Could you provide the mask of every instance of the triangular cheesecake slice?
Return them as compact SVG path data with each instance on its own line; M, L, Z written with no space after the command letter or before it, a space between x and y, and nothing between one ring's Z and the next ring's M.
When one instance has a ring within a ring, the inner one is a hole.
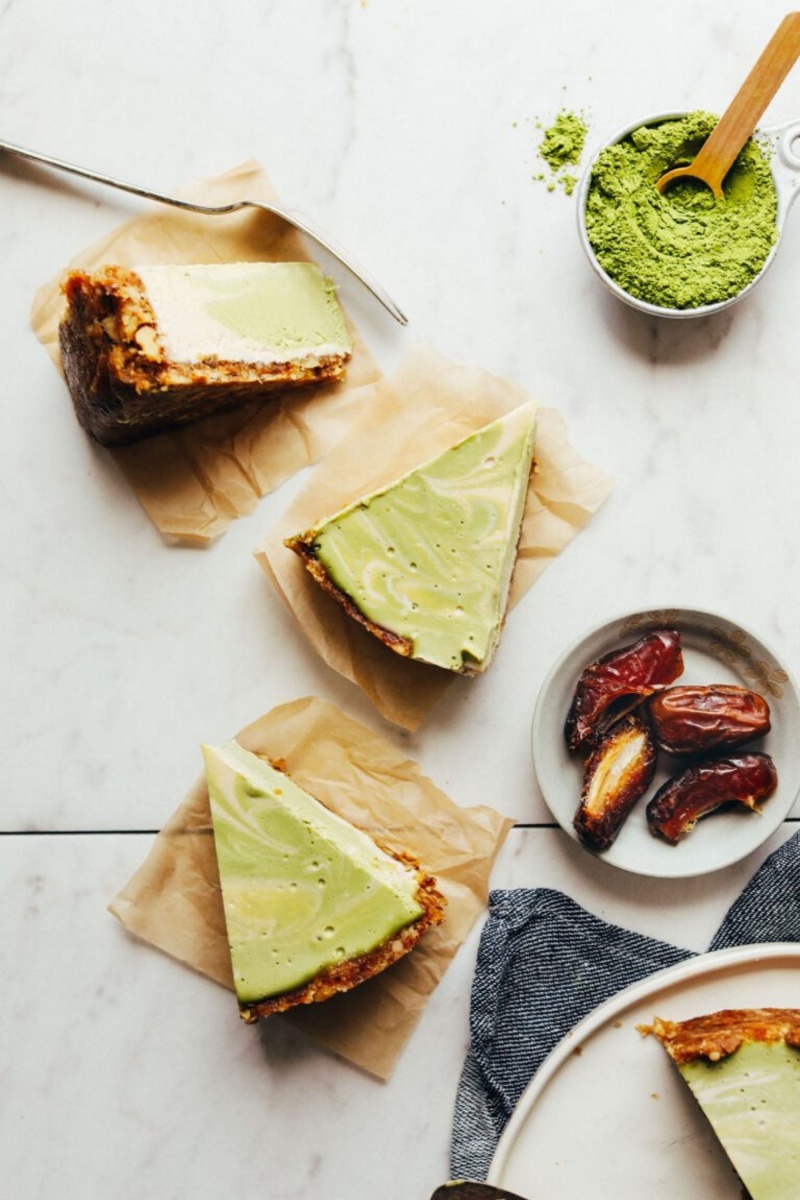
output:
M77 417L86 430L104 445L125 444L244 404L269 401L287 388L342 379L353 349L350 334L333 285L315 264L306 262L241 262L233 263L143 265L132 269L110 264L94 272L73 271L64 282L66 309L58 331L62 361Z
M658 1019L643 1032L652 1032L660 1039L711 1125L752 1200L797 1200L800 1195L800 1009L769 1009L726 1010L677 1023Z
M445 901L432 878L426 875L411 856L382 849L369 835L333 813L273 765L233 742L203 747L217 857L236 994L243 1019L250 1022L298 1004L320 1001L360 984L408 953L427 929L443 920Z
M531 401L487 425L435 457L285 543L300 556L317 583L343 605L348 613L398 654L460 673L474 674L487 668L497 644L505 616L527 494L535 438L536 406Z

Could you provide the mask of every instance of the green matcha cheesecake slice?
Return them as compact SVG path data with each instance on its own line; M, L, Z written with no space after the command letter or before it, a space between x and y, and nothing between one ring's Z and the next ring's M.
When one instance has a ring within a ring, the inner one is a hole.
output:
M63 285L66 307L58 332L64 370L79 422L102 444L123 444L251 402L268 400L279 390L342 379L353 346L334 286L316 264L307 262L241 262L181 265L157 264L129 268L110 264L94 272L72 271Z
M398 654L459 673L472 674L485 670L494 654L504 622L532 467L537 407L531 401L491 423L372 494L362 498L285 543L299 555L315 580L367 629Z
M236 994L242 1016L249 1022L302 1003L318 1002L360 984L408 953L428 928L443 919L445 903L432 878L426 875L411 856L386 850L363 831L333 813L272 764L232 742L203 748L215 843Z
M707 1119L752 1200L797 1200L800 1195L800 1009L753 1009L724 1011L681 1022L655 1021L650 1029L662 1042Z

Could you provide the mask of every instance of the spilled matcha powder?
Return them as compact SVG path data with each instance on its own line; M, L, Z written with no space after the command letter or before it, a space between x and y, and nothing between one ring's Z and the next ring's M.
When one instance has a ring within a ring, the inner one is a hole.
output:
M558 183L567 194L571 195L578 181L577 176L566 169L577 164L583 150L588 130L587 123L582 115L563 110L549 127L544 130L542 138L537 148L538 156L549 166L551 174L549 181L543 173L534 177L539 181L546 181L551 191Z
M758 275L777 238L777 198L767 149L755 139L748 140L723 183L725 200L718 202L706 186L690 179L676 181L660 195L654 182L671 167L690 163L719 119L705 112L696 112L652 126L643 126L600 153L594 165L586 203L586 232L601 267L627 293L653 305L683 310L720 302L736 295Z

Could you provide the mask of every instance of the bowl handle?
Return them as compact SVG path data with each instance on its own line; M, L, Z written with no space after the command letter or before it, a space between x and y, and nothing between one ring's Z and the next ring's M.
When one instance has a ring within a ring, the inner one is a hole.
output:
M778 199L778 211L777 222L780 228L800 190L800 119L795 119L780 125L759 131L767 136L773 147L772 168Z

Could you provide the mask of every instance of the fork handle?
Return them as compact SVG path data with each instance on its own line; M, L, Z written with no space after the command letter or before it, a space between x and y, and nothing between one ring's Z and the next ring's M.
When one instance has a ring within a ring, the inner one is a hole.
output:
M261 208L276 215L311 238L336 258L355 275L401 326L408 324L408 318L379 284L342 249L301 215L273 204L251 201L241 201L219 206L210 206L176 198L116 179L63 160L1 140L0 150L31 161L156 202L166 204L183 210L216 215L235 212L245 207Z
M186 202L180 201L140 187L39 152L0 140L0 150L31 161L96 182L149 199L182 207L192 207Z

